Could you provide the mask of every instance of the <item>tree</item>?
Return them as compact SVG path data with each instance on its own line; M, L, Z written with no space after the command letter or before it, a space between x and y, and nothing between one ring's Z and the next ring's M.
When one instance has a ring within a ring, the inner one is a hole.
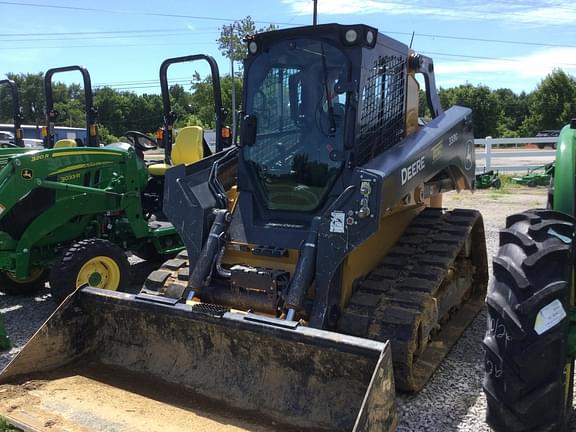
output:
M24 124L38 124L42 123L44 118L43 109L45 105L43 87L43 73L31 74L21 74L7 73L7 78L14 80L17 86L23 111L24 119ZM13 117L10 97L5 90L0 92L0 117L2 121L12 123Z
M215 125L214 104L212 82L211 77L209 76L203 79L196 77L192 85L192 94L190 98L192 108L192 112L199 122L201 126L213 128ZM232 95L232 80L230 74L221 78L222 102L224 107L230 106ZM234 82L236 96L239 100L242 93L242 81L239 77L235 77ZM230 114L227 119L230 123Z
M541 81L531 96L529 104L530 112L522 124L521 131L527 136L534 136L538 131L549 129L559 129L573 118L576 114L576 78L559 69L556 69Z
M475 137L480 138L496 135L499 112L498 100L489 88L481 85L475 86L468 84L448 89L440 89L439 94L441 105L445 108L455 105L459 105L471 108L473 112L472 117Z
M243 19L235 21L229 25L225 25L221 28L221 32L217 42L222 55L230 60L230 75L235 78L231 80L231 104L223 106L231 106L232 116L232 124L233 134L235 134L236 128L236 112L237 110L236 99L237 92L235 88L236 80L236 74L234 70L234 63L241 60L246 57L248 53L246 45L243 40L248 35L261 32L275 30L277 27L271 23L269 26L261 28L257 30L254 22L250 16Z
M254 22L250 16L247 17L227 25L222 26L220 30L220 35L217 40L218 46L223 56L234 61L240 61L246 57L248 53L246 43L242 40L248 35L277 29L277 25L271 24L265 27L261 27L257 29Z
M497 127L497 132L496 136L501 137L516 137L520 136L519 129L529 112L528 102L528 98L525 92L523 92L518 95L511 90L502 88L504 89L498 89L493 92L498 101L499 109L499 113Z

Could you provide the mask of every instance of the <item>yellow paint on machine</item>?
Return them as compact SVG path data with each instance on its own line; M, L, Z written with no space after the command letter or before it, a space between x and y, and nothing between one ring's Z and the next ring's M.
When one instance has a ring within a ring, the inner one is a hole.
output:
M288 249L286 257L272 257L261 255L256 255L251 252L257 245L252 245L233 242L227 243L225 253L222 262L227 265L241 264L264 268L277 269L287 271L293 274L297 261L298 261L299 251L294 249Z
M52 157L78 156L91 155L100 155L111 156L122 157L124 154L118 152L102 151L67 151L63 152L58 152L52 153Z
M352 293L353 284L355 280L375 269L378 264L387 254L390 249L394 246L411 222L425 207L424 205L410 205L395 208L393 211L383 216L380 221L380 229L366 241L359 246L352 250L343 263L342 280L342 287L340 304L343 308L347 305Z
M87 168L101 167L109 165L110 165L114 162L88 162L90 163L79 164L68 166L64 168L50 173L49 176L60 174Z

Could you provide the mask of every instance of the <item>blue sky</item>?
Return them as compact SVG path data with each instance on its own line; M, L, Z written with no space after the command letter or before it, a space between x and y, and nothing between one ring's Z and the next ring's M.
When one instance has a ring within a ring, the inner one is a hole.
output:
M221 1L141 0L101 0L94 2L71 0L0 0L0 77L7 72L30 73L43 71L51 67L81 63L89 69L94 85L108 85L120 89L131 89L140 93L160 91L157 85L159 64L166 58L203 52L215 56L223 73L229 71L229 63L219 54L215 40L222 25L250 14L260 27L272 23L281 23L281 27L311 24L312 0ZM572 0L450 0L319 0L319 22L360 23L372 25L384 33L407 44L416 32L412 48L435 59L437 86L450 87L465 83L483 84L493 88L507 87L515 91L532 91L541 79L556 67L576 76L576 7ZM170 68L170 78L175 82L185 82L195 69L189 64ZM76 76L63 76L59 79L68 82L78 81Z

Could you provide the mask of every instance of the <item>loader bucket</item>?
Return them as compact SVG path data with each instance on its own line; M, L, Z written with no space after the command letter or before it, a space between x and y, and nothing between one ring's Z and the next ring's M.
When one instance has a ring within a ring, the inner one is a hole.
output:
M76 431L100 430L161 431L197 430L224 431L390 431L395 429L396 418L390 344L313 329L293 323L241 313L225 311L212 305L191 305L151 302L129 294L86 287L69 296L0 375L0 415L16 426L25 430Z

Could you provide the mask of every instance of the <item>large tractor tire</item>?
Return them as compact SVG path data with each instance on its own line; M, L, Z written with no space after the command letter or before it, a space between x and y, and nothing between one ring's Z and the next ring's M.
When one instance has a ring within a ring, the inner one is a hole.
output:
M572 404L574 358L569 353L567 340L570 308L574 303L571 271L575 263L571 252L575 221L567 215L547 210L530 210L507 218L506 227L500 234L500 248L493 260L493 271L494 279L489 289L486 301L488 310L488 328L483 343L485 351L485 371L484 388L487 399L487 422L495 432L540 431L565 431L571 410Z
M86 239L73 244L62 253L52 270L50 280L50 285L53 299L59 304L78 287L88 284L93 287L112 290L117 290L127 286L130 281L130 265L127 257L123 250L112 242L102 239Z
M38 268L40 269L33 269L29 277L25 279L17 279L11 272L0 272L0 291L10 295L31 295L43 288L48 278L48 271L45 269Z

